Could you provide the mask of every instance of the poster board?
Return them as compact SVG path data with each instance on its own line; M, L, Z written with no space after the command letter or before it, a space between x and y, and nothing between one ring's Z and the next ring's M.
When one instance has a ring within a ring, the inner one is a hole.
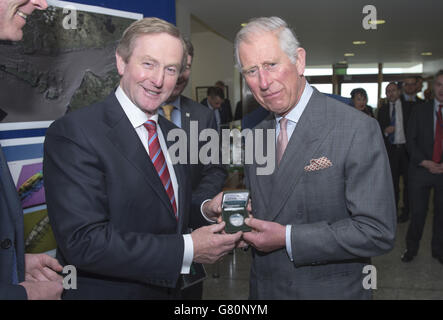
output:
M62 1L48 1L50 6L46 11L36 11L30 16L24 29L24 40L16 43L0 41L0 108L5 114L0 126L0 143L23 207L24 219L25 252L30 253L45 252L54 255L56 244L48 219L44 188L44 175L42 171L44 138L47 129L54 120L69 112L101 100L115 88L119 80L115 65L115 47L123 32L133 21L143 18L142 14ZM62 25L73 11L76 15L76 29L67 29Z

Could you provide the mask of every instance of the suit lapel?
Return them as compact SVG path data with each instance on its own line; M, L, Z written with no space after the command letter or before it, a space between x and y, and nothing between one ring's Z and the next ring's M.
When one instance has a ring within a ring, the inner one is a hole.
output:
M186 132L190 132L190 119L191 121L190 115L190 111L187 105L186 106L186 101L184 96L181 96L181 106L180 104L181 112L181 128Z
M142 175L147 183L153 190L164 205L172 212L172 208L167 195L164 191L164 188L156 170L151 161L136 132L129 121L114 94L111 94L105 102L107 104L105 117L105 121L110 128L107 134L108 138L115 147ZM171 213L173 218L173 213Z
M277 169L277 168L274 169L274 173L270 175L257 175L257 164L255 164L251 167L250 176L250 180L251 188L256 185L261 199L265 204L265 208L264 212L256 212L257 218L265 218L260 215L269 212L269 203L270 199L268 195L270 191L272 180L273 175ZM267 139L267 133L269 129L275 129L275 118L273 114L271 114L257 127L257 130L263 130L263 154L269 155L270 151L266 149L268 144ZM254 133L254 145L257 138L255 131L256 129L252 129ZM270 138L275 139L274 135ZM251 200L254 202L254 199Z
M269 215L266 219L274 220L281 211L290 195L294 192L294 189L304 171L304 168L314 156L321 143L325 138L329 130L327 119L326 97L315 89L292 135L278 168L272 177L272 188L270 200Z
M432 101L428 103L428 110L425 115L425 124L422 128L427 128L426 130L428 137L428 141L432 141L432 146L434 145L435 137L435 125L434 112L435 114L434 106L434 102ZM433 148L431 151L431 158L433 154ZM425 105L421 106L417 106L420 107L425 107Z

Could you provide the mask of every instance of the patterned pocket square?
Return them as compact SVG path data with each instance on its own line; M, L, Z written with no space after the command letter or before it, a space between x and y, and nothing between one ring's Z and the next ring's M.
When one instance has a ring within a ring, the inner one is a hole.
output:
M304 170L308 172L321 170L332 166L332 162L326 157L320 157L322 158L315 159L311 159L309 165L304 167Z

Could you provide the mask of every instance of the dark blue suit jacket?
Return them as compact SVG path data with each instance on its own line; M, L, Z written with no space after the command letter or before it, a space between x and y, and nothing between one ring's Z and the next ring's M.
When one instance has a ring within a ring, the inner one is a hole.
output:
M137 134L116 98L113 92L104 101L69 114L52 124L46 133L44 161L45 189L49 216L58 246L57 255L61 263L75 265L78 273L78 289L65 291L63 298L82 299L141 299L170 298L177 285L182 265L184 249L183 233L190 226L195 227L189 216L191 193L189 167L185 165L174 165L179 187L179 221L175 217L168 197L153 165ZM159 123L165 137L169 130L177 127L159 115Z
M14 241L17 259L18 277L19 282L24 281L24 247L23 214L20 201L5 159L0 147L0 300L9 299L27 299L26 290L21 286L12 284L13 257Z

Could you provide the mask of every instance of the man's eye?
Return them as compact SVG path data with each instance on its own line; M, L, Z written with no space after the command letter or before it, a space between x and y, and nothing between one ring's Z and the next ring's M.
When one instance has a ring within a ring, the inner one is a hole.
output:
M257 69L248 69L250 70L246 70L245 73L246 76L254 76L256 73Z
M277 65L277 63L267 63L269 64L265 64L264 67L265 70L270 70L274 69Z
M173 75L175 75L177 73L177 69L173 67L168 67L166 70L168 74Z

